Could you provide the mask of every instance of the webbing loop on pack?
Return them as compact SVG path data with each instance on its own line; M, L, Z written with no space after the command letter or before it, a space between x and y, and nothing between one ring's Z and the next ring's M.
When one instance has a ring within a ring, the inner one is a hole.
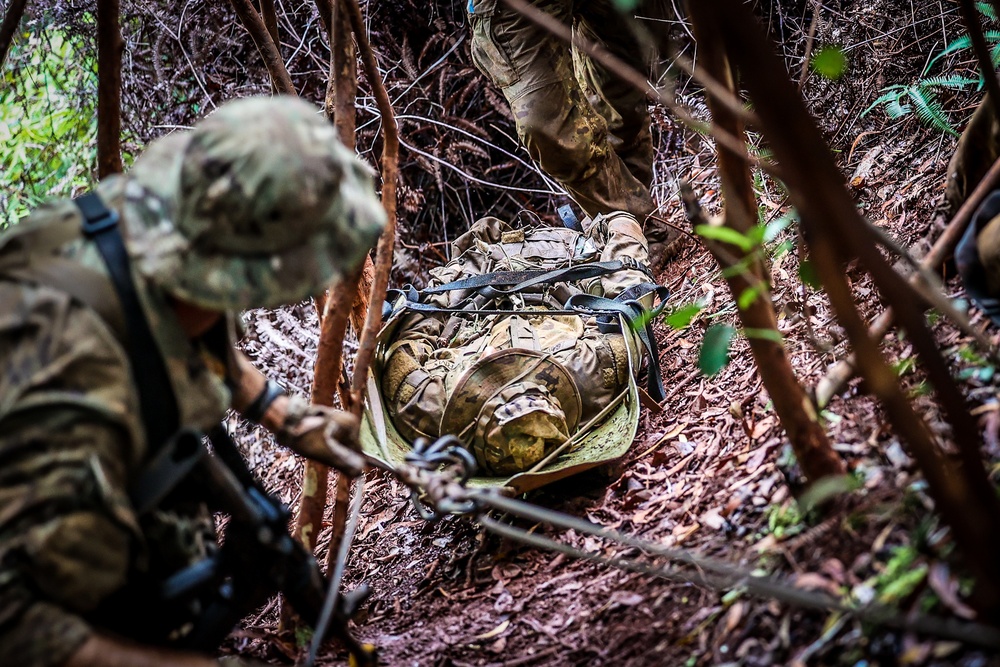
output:
M649 285L639 285L647 288L642 294L654 293L660 303L649 310L633 297L638 295L638 290L629 289L614 299L585 294L574 295L566 302L566 308L577 312L595 315L621 314L644 346L649 362L647 390L654 401L661 402L666 398L659 358L658 344L652 329L652 321L664 310L670 292L665 286ZM609 327L617 328L617 323L606 321L598 323L602 331L610 330Z

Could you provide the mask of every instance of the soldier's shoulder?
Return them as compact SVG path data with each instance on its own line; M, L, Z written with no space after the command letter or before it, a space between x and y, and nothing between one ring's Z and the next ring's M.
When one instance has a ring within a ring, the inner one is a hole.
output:
M117 422L128 422L137 402L130 386L127 358L123 349L109 329L92 310L61 291L44 286L0 280L0 374L0 422L16 413L29 410L33 413L55 409L83 410L94 413L101 418Z

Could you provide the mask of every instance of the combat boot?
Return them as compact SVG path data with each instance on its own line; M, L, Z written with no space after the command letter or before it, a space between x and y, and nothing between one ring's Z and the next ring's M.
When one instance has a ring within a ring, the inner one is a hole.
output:
M654 217L647 217L643 231L649 245L649 264L654 273L658 273L664 269L670 261L676 257L685 244L686 235L677 229Z

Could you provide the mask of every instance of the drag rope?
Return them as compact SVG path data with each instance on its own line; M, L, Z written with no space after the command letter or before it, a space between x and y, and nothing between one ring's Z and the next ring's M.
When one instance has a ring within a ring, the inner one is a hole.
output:
M313 667L318 651L324 640L328 628L341 595L341 584L355 533L360 519L360 512L364 497L365 483L365 478L362 474L358 479L354 496L352 500L349 519L345 530L344 537L341 541L321 614L317 622L306 659L303 663L303 667Z
M422 518L431 522L449 514L475 519L488 531L515 542L626 571L699 586L720 592L740 589L759 598L776 600L802 608L822 610L870 623L993 648L1000 648L1000 630L984 624L922 614L901 614L898 610L879 604L853 606L827 595L797 588L771 575L761 575L748 569L686 550L671 548L603 527L591 521L538 506L503 494L497 490L469 488L464 485L475 472L475 461L456 437L445 436L432 443L422 439L417 441L405 464L394 466L369 456L369 464L386 471L410 489L414 505ZM636 550L650 559L667 560L668 564L658 564L622 556L607 556L574 547L552 538L519 528L490 516L493 511L563 530L571 530L598 538L630 551ZM687 570L677 568L677 564L687 565Z

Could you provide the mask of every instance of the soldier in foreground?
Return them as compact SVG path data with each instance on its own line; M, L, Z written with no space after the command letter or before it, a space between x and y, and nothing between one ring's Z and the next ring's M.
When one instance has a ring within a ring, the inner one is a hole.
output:
M278 385L265 379L235 348L241 310L296 302L322 290L334 276L356 269L376 240L385 221L367 168L337 140L334 128L309 104L289 98L253 98L229 103L190 130L155 141L127 176L107 178L91 195L44 206L0 237L0 567L0 665L211 665L217 662L193 653L157 647L184 635L186 627L154 627L157 603L140 594L217 548L211 513L197 498L150 500L151 489L163 480L142 476L161 449L179 432L205 432L218 425L230 407L273 431L281 445L352 474L361 472L357 456L344 445L356 437L356 421L348 415L288 397Z
M590 217L626 210L641 223L648 242L651 267L658 269L675 254L682 239L679 232L648 216L656 210L651 194L654 156L647 99L644 94L591 60L578 47L569 45L509 7L503 0L469 0L472 35L471 56L476 67L502 91L510 105L520 139L542 170L561 183ZM610 0L583 2L530 0L532 4L572 28L574 36L598 44L641 73L647 71L640 45L626 18Z

